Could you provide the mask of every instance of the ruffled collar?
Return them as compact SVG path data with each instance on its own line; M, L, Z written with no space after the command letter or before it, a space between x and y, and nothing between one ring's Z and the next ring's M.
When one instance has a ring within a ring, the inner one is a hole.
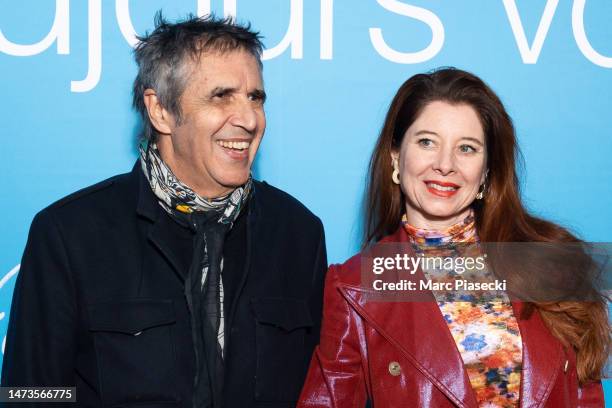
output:
M403 216L402 221L403 226L408 235L411 242L420 246L433 247L445 246L450 243L474 243L479 241L476 231L475 220L473 212L471 210L467 217L461 221L446 228L441 230L434 230L418 228L408 223L405 215Z

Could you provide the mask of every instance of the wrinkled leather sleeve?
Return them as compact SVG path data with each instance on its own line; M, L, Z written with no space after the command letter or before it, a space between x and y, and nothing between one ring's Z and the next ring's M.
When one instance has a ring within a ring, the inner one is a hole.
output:
M298 407L305 408L325 407L348 408L364 408L366 401L366 385L359 343L359 339L363 334L360 320L339 291L339 275L342 271L340 267L332 264L327 274L324 293L324 300L323 319L319 346L314 350L307 378L298 403Z
M583 385L583 386L578 388L578 399L577 408L601 408L605 407L605 402L602 383L599 381Z

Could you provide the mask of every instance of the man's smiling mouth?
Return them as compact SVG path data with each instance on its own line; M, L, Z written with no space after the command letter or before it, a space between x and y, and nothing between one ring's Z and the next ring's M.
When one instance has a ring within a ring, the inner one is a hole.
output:
M220 146L224 148L240 151L242 151L249 148L251 144L251 142L245 141L233 141L221 140L217 140L216 143Z

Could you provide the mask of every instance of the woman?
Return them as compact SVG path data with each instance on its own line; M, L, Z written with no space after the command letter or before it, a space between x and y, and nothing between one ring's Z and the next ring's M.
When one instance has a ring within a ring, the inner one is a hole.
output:
M367 398L377 407L604 407L600 378L611 341L605 298L597 294L588 301L514 302L504 293L492 301L435 296L428 302L372 301L372 288L364 284L361 274L363 256L357 255L343 264L330 267L326 281L324 315L320 344L316 349L298 407L363 407ZM403 84L392 102L370 164L365 243L408 243L415 253L426 256L446 245L517 242L576 243L577 239L561 227L529 215L520 201L515 165L516 141L512 122L499 99L485 83L474 75L457 69L441 69L429 74L415 75ZM510 284L529 280L536 269L515 263L506 276ZM427 276L431 272L421 268L418 273Z

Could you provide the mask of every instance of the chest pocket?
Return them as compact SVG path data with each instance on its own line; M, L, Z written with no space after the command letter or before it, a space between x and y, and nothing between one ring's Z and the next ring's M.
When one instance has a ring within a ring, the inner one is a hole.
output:
M311 316L306 302L298 299L276 298L261 298L250 301L256 322L256 348L257 352L256 369L255 398L259 401L274 402L296 402L304 382L306 372L310 357L305 351L305 337L313 325Z
M176 393L176 365L172 331L176 320L172 300L129 299L131 300L105 302L88 305L89 329L93 336L100 378L100 390L103 401L111 406L133 402L173 402L178 400Z

